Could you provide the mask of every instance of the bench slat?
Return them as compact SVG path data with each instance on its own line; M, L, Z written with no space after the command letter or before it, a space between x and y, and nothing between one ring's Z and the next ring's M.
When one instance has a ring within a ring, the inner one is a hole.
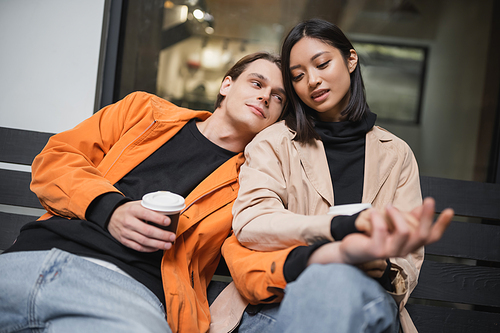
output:
M428 333L448 333L471 332L492 333L500 331L500 314L483 312L431 306L416 304L407 304L406 307L418 331Z
M431 196L436 199L436 210L439 212L450 206L455 210L456 215L492 219L500 219L500 186L497 184L467 181L423 176L420 178L423 197Z
M1 204L35 208L43 208L35 194L31 192L29 187L31 180L31 174L28 172L0 169L0 202Z
M500 262L500 226L474 223L470 223L453 221L445 232L441 240L426 247L425 252L428 254L439 255L479 260Z
M36 220L37 218L32 216L15 214L0 212L0 252L6 249L12 245L14 241L17 237L22 226L28 222Z
M470 266L460 264L444 263L425 260L420 273L418 285L410 296L414 298L452 302L496 307L500 307L500 269L492 267Z
M2 143L0 146L0 162L31 165L33 159L43 148L46 144L49 138L54 134L47 133L24 130L0 127L0 142Z

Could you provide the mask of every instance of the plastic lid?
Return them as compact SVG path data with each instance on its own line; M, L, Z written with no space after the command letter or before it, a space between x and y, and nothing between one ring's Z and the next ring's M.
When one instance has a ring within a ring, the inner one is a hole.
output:
M372 207L373 206L369 203L358 203L354 204L347 204L334 206L330 207L328 214L337 215L353 215L364 210Z
M163 212L169 212L173 213L180 212L185 206L185 201L183 197L177 194L167 191L158 191L144 195L141 203L143 207L153 210Z

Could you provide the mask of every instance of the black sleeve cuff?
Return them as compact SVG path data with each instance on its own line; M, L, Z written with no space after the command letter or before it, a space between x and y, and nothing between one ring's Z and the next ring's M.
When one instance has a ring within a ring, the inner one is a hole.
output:
M93 222L97 224L106 230L111 216L115 209L119 206L131 200L119 193L115 192L108 192L110 193L105 193L99 196L93 200L87 209L85 214L86 220Z
M331 235L335 241L340 241L346 236L350 234L359 232L355 226L355 222L360 213L352 215L339 215L334 217L331 222Z
M307 268L307 263L312 253L321 246L330 242L328 241L320 241L308 246L300 246L292 250L288 255L286 259L283 267L283 271L285 279L287 283L291 282L297 279L300 274Z
M386 260L387 266L383 274L380 278L375 278L376 281L386 290L393 293L394 289L392 283L391 276L390 278L391 267L391 263L389 259Z

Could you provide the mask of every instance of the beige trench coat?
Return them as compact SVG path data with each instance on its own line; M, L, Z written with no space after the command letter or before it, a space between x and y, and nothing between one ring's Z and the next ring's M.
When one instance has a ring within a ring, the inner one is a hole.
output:
M295 134L281 121L258 134L245 150L246 161L240 172L240 190L233 208L233 229L239 241L247 247L262 251L271 251L280 250L297 244L312 243L318 239L333 239L330 232L331 215L326 215L330 206L334 205L333 187L331 181L326 156L322 142L317 140L312 144L304 145L292 140ZM411 150L405 142L382 128L376 126L366 134L366 149L364 182L362 203L370 203L377 208L382 208L390 203L400 210L409 211L422 203L417 162ZM400 309L400 318L404 332L417 332L404 306L416 285L423 258L423 247L420 250L404 258L391 258L394 267L398 272L394 285L396 292L392 294Z

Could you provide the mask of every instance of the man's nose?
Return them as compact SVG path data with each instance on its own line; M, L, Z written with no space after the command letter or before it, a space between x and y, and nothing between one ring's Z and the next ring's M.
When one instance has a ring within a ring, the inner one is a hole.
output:
M269 98L270 98L268 94L264 94L258 98L258 100L264 102L265 106L269 106Z

